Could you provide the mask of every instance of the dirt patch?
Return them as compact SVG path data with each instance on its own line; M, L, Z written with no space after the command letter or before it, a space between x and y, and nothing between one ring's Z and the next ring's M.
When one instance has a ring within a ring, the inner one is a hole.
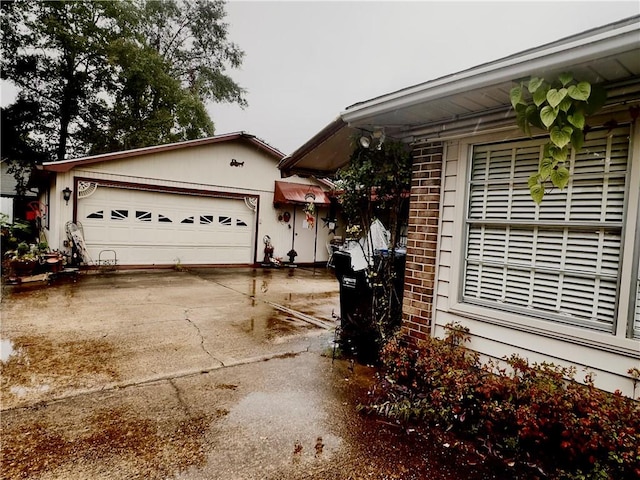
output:
M238 386L239 385L219 383L221 384L216 384L215 387L216 389L225 390L237 390Z
M103 339L74 340L55 342L43 336L20 336L12 340L14 353L4 362L0 363L0 369L3 403L10 399L20 397L31 391L42 392L50 392L59 387L87 387L106 382L118 380L119 375L113 365L115 347L109 342Z
M206 460L205 438L211 423L217 418L225 416L228 412L222 409L208 415L200 414L177 420L142 418L129 408L101 409L81 422L77 421L74 429L37 421L30 424L22 424L14 428L3 426L3 453L1 463L5 478L34 478L50 472L57 478L63 478L65 470L73 469L75 475L84 469L90 470L96 463L113 466L116 473L118 467L126 467L133 478L167 478L191 466L202 466Z

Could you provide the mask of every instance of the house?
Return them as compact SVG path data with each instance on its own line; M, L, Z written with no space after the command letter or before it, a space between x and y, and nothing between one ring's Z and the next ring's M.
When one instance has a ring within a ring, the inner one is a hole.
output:
M263 262L266 240L273 246L273 257L288 260L288 252L293 248L297 251L296 264L325 263L329 257L327 244L336 232L322 221L331 214L328 183L306 178L296 178L283 182L276 167L283 154L255 136L241 132L188 141L48 163L42 165L43 185L40 201L52 215L44 229L50 248L69 251L71 223L78 224L86 245L86 263L117 262L118 266L141 267L183 265L253 265ZM310 204L315 205L311 216L303 211Z
M353 134L399 138L411 146L414 157L403 305L403 332L413 339L444 335L447 323L457 322L471 330L471 347L487 358L500 359L515 353L534 361L577 366L579 379L583 368L594 373L597 387L637 396L638 388L627 370L640 367L640 182L640 16L636 16L461 72L354 104L279 165L285 176L298 172L327 176L348 161ZM603 86L608 94L607 104L588 121L591 128L581 151L571 153L571 179L565 189L548 191L539 207L530 197L527 179L537 170L547 132L539 131L529 138L517 126L509 95L512 87L533 76L550 79L564 72L572 72L575 78Z

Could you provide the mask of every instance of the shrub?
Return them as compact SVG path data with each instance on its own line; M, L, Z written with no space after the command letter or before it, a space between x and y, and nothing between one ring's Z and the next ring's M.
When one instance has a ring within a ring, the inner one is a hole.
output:
M371 402L363 409L405 422L431 427L439 426L475 442L478 449L510 466L543 472L548 478L567 479L593 478L612 479L640 478L640 403L619 393L611 394L595 388L592 374L587 374L582 384L575 380L576 369L563 367L550 363L532 364L516 355L504 359L504 363L490 362L482 365L477 354L464 347L464 342L469 339L467 330L451 325L445 340L430 338L417 344L409 344L396 337L383 348L383 371Z

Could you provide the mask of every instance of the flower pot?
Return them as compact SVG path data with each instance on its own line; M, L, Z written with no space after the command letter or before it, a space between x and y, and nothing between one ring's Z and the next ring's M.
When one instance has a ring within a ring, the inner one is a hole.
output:
M14 274L19 277L24 276L28 276L32 274L38 264L38 261L34 259L14 259L10 261L10 266Z

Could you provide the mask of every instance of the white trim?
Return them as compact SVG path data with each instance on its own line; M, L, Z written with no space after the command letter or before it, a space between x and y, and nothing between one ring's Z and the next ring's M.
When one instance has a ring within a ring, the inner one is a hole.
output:
M480 306L460 302L452 305L448 313L492 324L541 337L553 338L559 340L604 351L623 355L640 360L640 351L637 340L617 337L607 333L594 331L568 325L558 324L544 320L540 320L535 317L527 317ZM540 351L539 347L530 346L527 348L535 348ZM494 340L504 342L500 338Z
M620 274L621 279L629 278L629 282L621 281L619 290L618 321L616 332L616 336L625 336L629 333L628 322L634 322L629 311L634 302L623 300L636 295L632 274L634 269L636 237L638 230L638 214L637 210L640 200L640 120L636 120L630 129L630 144L629 160L631 167L629 171L627 198L625 209L622 249L620 259L621 263Z

